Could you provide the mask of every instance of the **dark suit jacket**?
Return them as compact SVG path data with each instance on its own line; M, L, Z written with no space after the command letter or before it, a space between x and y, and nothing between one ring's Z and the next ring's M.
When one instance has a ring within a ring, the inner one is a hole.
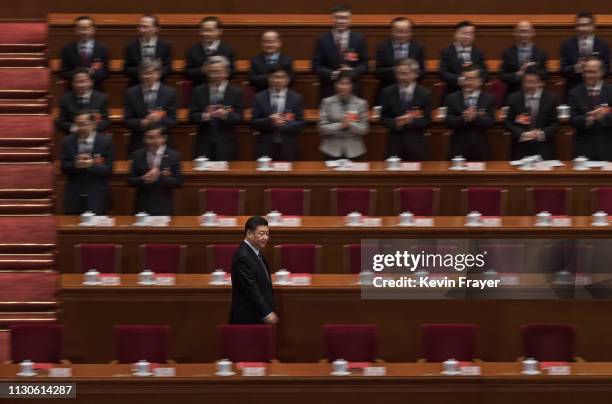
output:
M81 58L78 47L78 42L72 42L64 46L61 52L61 64L60 75L64 80L71 81L75 70L83 67L90 68L92 63L99 62L102 64L102 68L93 70L92 78L97 87L99 88L102 82L108 77L109 71L109 57L108 48L104 45L95 40L94 41L94 47L90 58L86 62Z
M128 182L130 186L137 188L136 200L134 213L145 212L151 215L157 215L166 216L174 214L173 189L182 186L181 164L180 155L175 151L167 147L160 164L160 171L168 170L171 174L167 176L161 175L156 182L147 184L140 178L150 170L147 159L147 152L146 148L138 149L131 157L132 160Z
M574 137L574 157L583 156L595 161L604 160L608 161L612 160L612 141L611 137L612 125L612 114L608 113L603 121L597 121L587 127L586 120L586 114L590 111L594 109L585 85L582 84L575 87L570 91L569 98L569 104L571 112L571 117L570 121L577 131ZM604 83L600 96L600 104L605 104L612 105L612 86L608 84Z
M582 75L575 72L575 66L580 58L578 38L575 36L563 42L561 46L561 71L566 79L566 94L568 94L572 88L582 83ZM595 35L593 43L593 56L595 56L602 60L604 64L606 75L606 77L610 69L610 60L609 47L606 41Z
M461 154L466 160L477 161L484 161L490 159L489 147L487 137L487 130L493 126L495 121L495 104L492 96L481 90L476 106L478 110L482 110L486 113L482 116L478 115L472 122L466 122L461 114L466 108L462 91L460 91L450 94L446 99L447 113L446 124L453 130L449 153L449 159Z
M114 155L112 138L102 134L97 134L94 140L92 155L95 164L86 169L76 168L75 161L78 154L78 134L73 134L63 138L61 146L61 171L67 176L64 197L64 214L79 214L89 209L96 214L101 215L106 214L109 204L109 179L112 174Z
M144 100L143 89L141 85L136 85L126 90L124 96L124 123L131 131L131 136L129 148L130 153L143 146L143 140L144 128L141 127L140 121L147 116L150 112ZM161 121L162 125L168 130L172 129L176 124L176 112L177 108L176 99L176 91L171 87L161 84L157 93L156 108L163 108L166 114Z
M207 110L207 108L210 104L210 92L208 84L204 84L195 88L193 94L190 104L189 110L190 122L197 124L197 133L193 150L194 154L194 158L201 156L205 156L212 160L229 161L237 159L237 141L234 127L243 121L243 94L241 88L228 82L224 96L223 105L231 107L231 112L227 115L226 119L215 118L211 120L203 120L202 116Z
M129 42L124 51L124 74L128 76L129 80L128 87L136 85L140 82L139 73L139 68L142 61L141 50L141 44L139 38L136 38ZM171 74L172 60L171 47L170 43L158 38L154 56L162 62L162 80Z
M559 126L558 122L556 109L558 104L555 96L551 93L543 90L539 103L538 113L535 121L530 124L524 124L517 121L517 117L523 114L530 114L525 105L525 95L523 91L519 91L509 96L507 100L508 112L505 124L506 128L511 132L512 140L511 159L516 160L528 156L540 154L544 160L551 160L556 158L555 145L555 136ZM543 141L536 140L519 142L521 134L532 129L539 129L543 131L545 136Z
M251 86L255 87L256 94L268 88L268 77L270 66L265 62L265 54L261 53L251 58L250 63L250 67L248 75L249 82ZM293 85L295 78L293 70L293 59L289 56L283 53L279 53L278 60L276 64L282 66L288 73L290 80L289 86Z
M188 52L186 61L185 74L186 79L192 81L194 86L201 85L207 81L206 75L202 71L202 67L208 58L212 56L223 56L227 58L230 64L228 73L230 79L234 74L235 68L234 64L235 60L234 52L232 48L224 42L220 42L215 52L208 55L206 55L205 50L201 42L200 42L193 45Z
M56 121L56 127L66 134L70 134L70 127L72 126L75 115L82 110L96 111L100 114L100 118L97 124L97 133L105 133L110 125L110 121L108 115L108 100L106 94L93 90L88 104L79 104L76 94L71 91L64 94L60 100L60 110L58 119Z
M272 110L270 94L269 90L265 90L256 94L253 100L251 124L253 128L260 131L256 138L255 151L255 158L273 155L275 133L277 132L281 135L283 150L286 159L291 160L297 160L298 156L298 137L305 125L303 113L303 103L302 96L294 91L288 90L286 96L285 107L285 111L290 110L294 115L294 120L279 128L273 126L269 116L275 112Z
M500 79L507 85L506 95L508 96L522 89L521 86L522 77L520 77L516 74L520 69L517 44L516 44L504 50L502 54L502 63L500 75ZM548 56L545 51L533 45L530 61L536 63L537 68L546 72Z
M379 94L386 87L396 83L394 68L396 62L394 52L393 43L392 39L388 39L378 45L376 51L376 76L379 81ZM425 75L425 51L423 46L418 43L411 41L409 45L408 53L408 57L416 60L419 64L420 69L419 80Z
M365 38L361 33L351 30L349 35L348 50L352 50L358 54L358 60L354 62L345 62L340 56L334 40L333 33L329 31L319 36L316 43L312 64L313 71L319 78L319 98L321 99L329 97L335 94L334 85L331 78L332 72L340 68L342 64L347 64L353 68L351 75L355 81L355 94L359 96L359 87L357 79L368 71L368 59L366 42Z
M425 129L429 125L431 118L431 111L430 104L431 96L430 91L418 84L415 88L411 102L407 105L402 102L399 87L394 84L383 89L380 97L382 106L381 119L383 123L389 130L387 139L386 158L393 156L397 156L408 161L421 161L430 159L430 151L425 136ZM423 117L413 119L411 123L400 128L397 127L395 119L399 116L404 115L407 110L418 109L422 111Z
M232 259L231 273L232 279L232 298L230 316L229 322L233 324L258 324L263 323L263 318L269 314L275 311L274 297L269 266L263 255L262 256L265 266L264 268L251 247L243 241L235 253Z
M459 58L453 43L441 51L440 56L440 63L439 72L440 76L445 83L445 95L461 90L457 83L462 71L463 67L462 63ZM483 81L486 81L488 73L483 52L474 46L472 46L471 53L471 60L474 65L480 69Z

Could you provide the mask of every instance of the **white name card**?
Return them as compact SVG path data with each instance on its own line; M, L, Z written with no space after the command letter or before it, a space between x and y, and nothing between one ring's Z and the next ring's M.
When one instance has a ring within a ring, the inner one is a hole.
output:
M208 161L204 166L200 167L194 167L195 172L196 171L227 171L229 167L229 165L227 161Z
M612 163L608 162L606 162L601 168L602 171L612 171Z
M50 368L49 371L48 376L50 377L54 377L63 378L72 377L72 369L70 368Z
M292 274L291 277L291 284L297 286L307 286L311 285L311 283L312 277L308 274L302 274L304 275L298 274Z
M155 278L156 284L159 286L174 286L176 283L176 276L172 275L156 275Z
M464 376L477 376L481 375L481 367L479 366L462 366L464 367L460 367L460 374Z
M275 171L291 171L293 166L294 165L290 162L273 162L272 165L272 170Z
M154 376L157 377L175 377L176 375L176 369L173 367L158 367L154 369L153 368Z
M262 366L258 367L244 367L242 370L242 374L243 376L252 377L258 377L265 376L266 374L266 367Z
M366 218L362 218L362 222L361 224L362 226L371 227L378 227L382 226L382 218L378 217L364 217Z
M434 219L432 218L415 218L415 226L424 227L432 227L434 224Z
M548 368L547 369L547 373L548 375L561 376L570 375L571 373L571 367L569 366L552 366Z
M501 227L502 223L502 221L501 217L484 217L483 216L482 221L483 226L488 227Z
M486 170L486 163L484 162L467 162L466 165L466 169L469 171L481 171Z
M501 284L504 286L516 286L520 285L520 280L519 276L512 274L503 274L500 276Z
M582 274L576 274L575 281L575 285L580 286L584 286L589 285L592 283L592 279L590 275Z
M551 222L553 227L565 227L572 226L572 218L568 217L559 217L555 218L552 218Z
M363 375L366 376L385 376L387 372L386 371L386 367L381 366L378 366L374 367L365 367L363 370Z
M101 284L104 286L117 286L121 285L121 280L120 276L116 275L108 274L102 274L101 276L100 274Z
M219 226L224 227L233 227L237 226L237 218L235 217L224 217L222 218L218 218L218 222Z

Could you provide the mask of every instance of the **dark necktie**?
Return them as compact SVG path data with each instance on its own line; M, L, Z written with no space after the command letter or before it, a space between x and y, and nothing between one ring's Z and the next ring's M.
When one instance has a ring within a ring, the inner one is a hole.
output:
M274 55L269 55L267 56L266 57L266 64L271 65L276 64L276 59Z
M530 58L530 53L528 48L526 47L523 47L519 48L519 67L529 62Z
M538 98L532 95L529 99L529 105L528 109L530 114L531 124L531 126L535 126L536 121L538 113L539 106L538 105Z
M407 88L406 88L402 90L402 102L406 108L408 108L412 101L412 96Z
M258 259L261 264L268 279L270 279L270 275L269 274L266 266L262 256L260 252L258 252L257 255Z
M87 154L91 153L91 148L87 140L85 139L83 140L79 140L79 143L78 148L79 154Z
M154 90L150 89L148 89L146 95L146 101L147 107L150 111L151 110L155 108L156 100L156 94Z
M580 41L579 48L579 56L582 58L586 58L590 56L591 55L591 51L587 40L582 40L584 41Z
M79 52L81 60L83 66L88 66L89 64L89 54L87 46L85 44L81 44L79 47Z
M466 102L467 107L472 107L476 106L477 102L476 97L471 95L467 97Z
M281 108L281 97L280 93L276 93L274 97L273 105L273 109L275 113L282 113Z
M77 101L79 105L80 106L84 106L88 104L86 97L79 96L81 97L77 97Z
M588 94L591 101L591 103L594 108L598 106L600 103L600 93L598 90L594 89L590 89Z
M143 49L142 55L143 59L153 59L154 57L154 46L149 44L145 45L144 45L142 51Z

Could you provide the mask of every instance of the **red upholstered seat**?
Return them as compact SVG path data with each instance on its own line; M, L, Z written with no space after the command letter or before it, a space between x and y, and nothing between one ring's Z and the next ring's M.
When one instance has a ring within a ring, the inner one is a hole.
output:
M54 248L57 243L56 218L52 216L8 216L6 217L0 217L0 228L3 230L0 233L0 252L5 253L44 253L49 252Z
M544 361L553 362L560 361L569 362L574 360L576 326L569 324L537 323L535 324L526 324L521 326L521 331L523 340L524 354L525 358L533 358L539 361Z
M181 88L182 98L182 104L184 108L188 108L191 100L193 88L193 82L189 80L182 80L179 84Z
M423 188L406 187L394 189L394 200L395 213L410 212L418 216L435 216L438 214L439 206L439 188Z
M8 271L6 272L0 272L0 307L15 310L22 309L26 307L31 309L35 308L39 309L54 308L57 304L57 298L56 294L59 286L59 276L57 272L49 271L30 272L20 271Z
M0 23L0 52L24 52L43 51L46 47L48 40L48 29L47 24L42 22L38 23L32 22L8 22L4 23Z
M11 99L33 99L45 97L48 93L50 82L50 72L48 68L41 67L23 68L14 68L2 67L0 70L0 76L3 80L0 80L0 97Z
M50 141L53 134L53 119L51 115L36 114L25 115L0 115L0 146L46 146Z
M485 216L501 216L505 215L506 209L507 190L500 188L491 188L469 187L471 188L462 189L463 203L463 210L464 214L474 211L478 212Z
M39 270L51 270L55 269L55 259L53 254L0 254L0 271Z
M231 272L231 264L233 256L235 252L239 246L238 244L217 244L215 245L210 245L206 246L207 252L208 272L212 272L217 269L222 269L226 272Z
M221 358L228 359L234 362L268 362L276 358L276 343L275 328L270 325L260 324L262 325L220 325L218 328L218 333L219 353Z
M460 361L472 361L475 357L477 330L476 324L422 324L421 326L423 355L427 362L442 362L450 359L454 359Z
M343 359L352 362L372 362L377 360L379 339L379 326L376 324L327 324L323 326L324 338L324 347L326 359L333 361L337 359Z
M599 188L594 188L591 190L592 204L592 209L593 213L599 211L605 211L608 215L612 215L612 187L601 187Z
M11 361L15 363L21 362L25 360L30 360L36 363L60 363L63 355L63 326L58 324L18 324L10 326L10 331Z
M91 269L95 269L101 273L121 273L121 260L122 246L115 244L79 244L75 246L75 252L76 266L79 272L85 272Z
M276 269L285 269L293 273L318 273L320 270L320 253L321 245L315 244L282 244L274 246Z
M285 215L289 215L304 216L309 214L310 208L310 189L292 188L273 188L264 190L265 204L267 212L274 211L278 211Z
M343 246L344 260L344 267L346 272L353 274L357 274L361 272L361 244L352 244Z
M364 215L375 215L375 207L376 189L362 188L333 188L331 191L331 211L332 215L344 216L352 212L358 212Z
M178 244L145 244L140 246L141 252L141 259L142 269L149 269L156 273L185 273L186 247L187 246Z
M503 106L505 99L507 90L507 86L504 82L499 79L495 78L496 79L489 80L485 85L485 90L491 94L494 98L496 107L500 107Z
M170 333L170 327L166 325L118 325L114 327L116 361L123 364L137 362L140 360L145 360L155 363L165 363L169 359Z
M550 188L527 188L528 206L528 214L534 215L543 211L547 211L553 215L570 215L571 188Z
M219 215L224 215L235 216L244 214L244 206L245 190L236 188L208 188L199 190L200 202L200 212L203 213L208 211L212 211Z

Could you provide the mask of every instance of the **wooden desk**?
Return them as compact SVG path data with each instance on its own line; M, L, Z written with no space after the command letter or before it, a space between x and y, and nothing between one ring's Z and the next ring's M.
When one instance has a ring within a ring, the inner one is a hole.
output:
M589 360L612 361L612 346L608 343L612 335L612 326L604 320L612 308L612 300L556 299L520 300L411 299L407 300L363 299L356 275L313 275L311 286L275 286L277 312L281 319L277 329L278 357L282 362L316 362L323 356L322 325L329 323L375 323L380 325L380 358L390 362L416 361L421 356L420 323L475 323L479 326L477 357L490 361L512 361L523 354L520 327L523 323L544 322L574 323L578 329L576 354ZM229 286L210 286L208 275L178 275L176 286L156 287L141 287L136 284L137 275L122 275L122 285L115 287L90 287L81 285L83 275L62 275L60 294L62 305L59 317L65 328L65 356L76 363L103 363L112 360L114 356L112 326L119 324L166 324L172 327L171 356L180 362L206 362L218 360L216 327L227 322L231 297Z
M387 403L424 402L435 404L444 403L514 404L518 402L529 404L555 403L574 404L580 400L606 401L612 391L612 363L572 363L572 376L525 376L520 374L520 363L508 362L504 363L481 363L482 376L441 376L441 363L386 363L387 377L367 377L358 372L342 377L329 376L330 365L309 363L283 364L269 364L266 377L246 377L240 376L222 377L214 376L215 365L207 363L174 365L177 375L173 378L139 378L131 375L130 365L72 365L73 377L64 379L44 377L24 378L15 377L19 365L0 365L0 381L13 383L34 382L55 382L76 383L77 394L76 403L98 404L115 403L140 403L165 404L169 402L192 404L205 402L244 403L248 396L248 403L262 403L271 404L291 402L296 404L325 403L329 402L366 404L379 401ZM66 400L48 399L49 403L61 403Z
M183 162L184 186L176 192L178 196L176 214L181 215L195 215L200 213L198 207L198 189L210 187L234 187L246 190L246 214L264 214L264 189L276 187L301 187L311 189L311 215L328 215L330 211L330 189L338 187L368 187L377 189L376 210L379 215L394 215L393 202L393 189L400 187L440 187L440 215L462 215L461 204L461 189L469 187L500 187L508 189L508 215L526 214L527 200L526 189L532 187L573 187L571 214L588 215L592 214L590 188L610 186L611 172L594 169L587 171L576 171L571 168L572 163L567 161L565 167L556 168L552 171L522 171L505 161L487 161L486 171L448 171L449 162L441 161L422 162L421 171L387 171L383 161L370 162L370 171L338 171L326 168L323 161L301 161L293 163L293 170L285 172L263 172L255 170L256 163L251 161L230 162L229 170L224 172L194 171L191 162ZM111 192L113 200L112 214L133 215L134 190L127 186L128 162L117 161L111 183ZM58 172L56 193L61 211L65 177Z
M506 239L593 238L606 239L610 237L610 228L590 226L591 217L573 217L573 225L569 227L543 228L534 226L534 217L509 216L502 218L502 227L473 228L464 226L465 218L461 216L441 216L434 218L434 227L399 227L397 217L382 217L382 227L345 227L344 217L324 216L308 216L302 218L302 227L273 227L271 241L266 251L272 265L272 245L287 243L316 243L322 245L322 273L344 273L342 246L346 244L360 244L362 239ZM185 244L187 248L187 273L207 273L205 246L211 244L237 244L243 239L244 223L248 217L239 217L237 227L201 227L197 216L174 216L169 227L135 227L133 216L118 216L114 227L84 227L78 225L79 218L75 216L58 216L59 266L62 273L75 273L74 245L82 243L114 243L123 245L123 273L137 273L141 271L138 246L145 243L170 243Z

